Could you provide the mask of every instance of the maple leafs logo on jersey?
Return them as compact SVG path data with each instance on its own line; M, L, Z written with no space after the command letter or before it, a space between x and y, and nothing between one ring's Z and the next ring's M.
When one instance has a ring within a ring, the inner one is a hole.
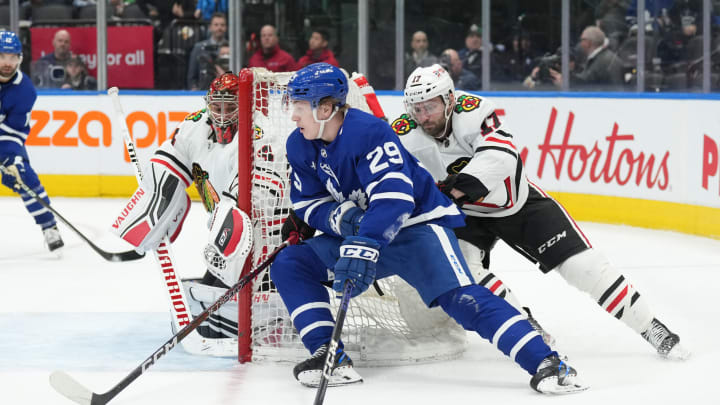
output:
M454 109L456 113L467 112L474 110L478 108L481 102L481 99L477 97L468 95L461 95L458 99Z
M201 110L191 113L186 116L184 120L190 120L196 122L200 120L203 114L206 110L207 109L201 109Z
M219 201L219 197L216 191L210 182L208 172L203 170L199 164L193 162L192 169L192 174L193 180L202 202L207 212L212 213L215 207L215 206Z
M408 114L403 114L392 122L391 126L397 135L404 135L408 133L413 129L417 128L417 123L413 120L412 120Z

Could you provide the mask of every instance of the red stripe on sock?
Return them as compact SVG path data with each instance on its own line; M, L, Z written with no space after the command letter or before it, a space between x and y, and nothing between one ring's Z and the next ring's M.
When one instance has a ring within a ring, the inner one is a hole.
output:
M502 282L499 280L495 282L491 288L488 289L494 294L496 290L502 286Z
M627 294L628 292L628 286L626 285L624 289L622 291L610 304L607 308L607 312L612 313L613 310Z

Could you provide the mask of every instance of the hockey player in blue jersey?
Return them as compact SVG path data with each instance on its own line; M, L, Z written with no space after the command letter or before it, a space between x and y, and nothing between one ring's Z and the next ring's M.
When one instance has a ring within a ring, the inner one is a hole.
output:
M0 163L14 174L7 174L3 171L1 183L19 193L28 211L42 230L48 250L57 252L64 244L57 228L54 215L28 194L20 190L15 179L20 179L49 205L49 200L45 190L30 164L25 144L30 128L30 119L31 111L36 99L36 91L30 79L18 69L22 60L22 46L16 34L9 31L0 31Z
M578 379L576 371L561 360L517 310L484 287L474 283L451 228L462 226L464 217L455 204L437 189L431 176L407 151L389 125L381 120L345 104L348 89L347 78L341 70L328 64L317 63L300 70L291 79L287 88L286 103L297 126L288 138L286 151L291 168L291 199L295 214L311 227L321 230L323 234L284 249L276 258L271 269L271 276L311 357L294 367L295 377L304 385L317 387L334 324L325 283L332 282L335 290L340 291L346 279L353 284L353 296L362 293L377 279L397 274L416 289L427 306L439 306L467 330L474 331L491 342L533 376L530 384L535 390L545 393L570 393L588 389ZM329 385L342 385L362 381L340 344Z

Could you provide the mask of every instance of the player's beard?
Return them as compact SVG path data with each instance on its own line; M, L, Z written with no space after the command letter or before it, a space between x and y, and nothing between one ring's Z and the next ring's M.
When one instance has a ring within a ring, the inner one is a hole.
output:
M17 66L13 67L6 66L2 66L1 68L0 66L0 80L5 81L7 81L12 78L15 73L17 70Z
M434 138L441 138L444 136L444 132L446 128L446 119L443 117L438 120L434 122L426 122L420 125L426 133Z

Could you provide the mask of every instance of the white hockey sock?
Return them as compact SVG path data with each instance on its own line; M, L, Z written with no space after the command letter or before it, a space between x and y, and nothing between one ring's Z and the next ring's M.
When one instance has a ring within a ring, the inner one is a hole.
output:
M630 327L638 333L644 332L649 326L654 316L645 299L628 279L617 271L603 254L591 248L569 258L559 265L556 269L569 284L589 294L604 310Z

